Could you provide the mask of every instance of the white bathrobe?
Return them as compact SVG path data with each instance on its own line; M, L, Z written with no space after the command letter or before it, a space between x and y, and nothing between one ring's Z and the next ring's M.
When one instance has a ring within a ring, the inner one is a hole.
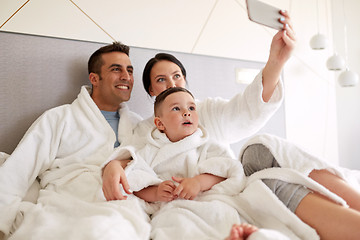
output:
M151 226L152 224L151 239L161 240L170 239L224 239L228 235L232 225L236 223L246 222L239 214L234 206L238 203L236 196L243 190L246 182L242 166L239 161L234 159L226 149L212 141L210 141L206 132L203 128L199 127L195 133L177 142L170 142L166 135L155 128L148 132L145 137L149 141L142 149L136 150L131 146L117 148L111 158L123 159L131 155L133 159L125 169L131 191L138 191L152 185L157 185L164 181L169 180L173 176L189 178L206 173L226 178L225 180L215 185L209 190L201 193L193 200L177 199L167 203L161 202L148 204L144 204L146 212L152 215ZM251 239L289 239L280 233L275 231L262 229L259 233L255 234Z
M261 134L252 137L245 143L240 153L241 156L246 147L253 144L264 144L270 151L281 167L282 168L272 168L263 170L252 174L251 181L255 181L257 179L264 179L268 178L279 179L284 181L307 185L309 180L313 184L312 180L307 177L312 170L317 169L325 169L340 177L349 183L349 184L360 192L360 171L347 169L327 162L324 160L309 153L296 144L289 141L270 134ZM348 205L342 199L331 193L326 189L318 189L318 187L312 186L311 188L317 190L340 203L344 205Z
M133 159L128 165L125 170L130 187L132 191L138 191L151 185L157 185L166 180L171 180L172 176L187 178L193 177L200 174L206 173L230 179L215 186L227 184L227 189L222 189L220 193L231 195L237 194L242 190L245 185L245 178L242 166L240 162L231 157L231 153L217 143L210 141L207 132L200 126L195 133L177 142L171 142L165 134L154 128L145 135L149 142L142 149L136 150L132 147L121 147L116 149L112 156L114 158L120 159L130 153Z
M277 179L291 183L300 184L327 197L340 204L346 207L347 205L344 199L331 192L323 186L312 180L308 175L313 169L326 169L347 181L351 186L360 191L360 171L346 169L329 163L315 156L310 154L300 147L291 142L273 135L265 134L261 134L250 138L244 145L240 153L240 158L247 146L254 144L263 144L268 148L282 168L270 168L259 171L251 175L247 180L245 190L236 198L240 201L238 205L246 209L246 214L252 219L251 222L259 226L264 226L275 229L284 233L292 239L319 239L319 237L314 229L304 223L294 214L290 212L261 180L264 179Z
M113 130L89 95L90 88L83 86L77 98L72 104L64 105L47 111L34 122L12 154L0 167L0 231L7 235L20 222L24 219L22 223L11 239L29 239L29 235L34 239L110 239L121 236L126 239L143 239L148 236L150 228L146 217L142 212L136 201L122 201L106 202L101 191L101 166L113 151L116 138ZM120 142L125 144L132 134L133 127L141 118L130 111L122 104L119 111L120 117L118 136ZM22 201L29 187L37 177L40 181L41 189L36 205Z

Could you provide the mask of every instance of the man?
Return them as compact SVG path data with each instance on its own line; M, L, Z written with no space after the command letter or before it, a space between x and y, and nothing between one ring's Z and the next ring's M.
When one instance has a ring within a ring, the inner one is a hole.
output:
M101 166L117 145L126 141L131 135L132 127L140 120L139 116L129 111L123 103L130 99L133 83L133 67L129 58L129 47L120 43L114 43L103 47L94 52L88 61L89 78L93 88L83 86L79 95L73 103L57 107L47 111L35 121L26 133L19 145L0 168L0 237L12 234L12 239L23 239L31 235L34 239L82 239L99 239L99 234L108 239L121 236L131 239L140 239L148 238L149 229L147 218L137 211L137 201L127 201L107 203L101 193ZM30 185L34 182L37 177L42 188L36 205L21 201ZM116 117L107 120L109 113ZM22 222L16 231L15 223ZM96 235L90 233L98 230ZM74 233L74 225L78 229ZM122 209L127 209L125 215Z

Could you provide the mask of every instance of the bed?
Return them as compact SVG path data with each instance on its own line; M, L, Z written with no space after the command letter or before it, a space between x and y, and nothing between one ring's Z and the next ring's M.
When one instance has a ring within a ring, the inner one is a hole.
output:
M1 39L0 46L3 50L0 60L0 77L2 85L0 89L0 136L0 165L4 163L33 121L46 110L56 106L72 102L82 85L89 84L86 63L90 54L105 43L87 42L35 36L5 32L0 32ZM40 187L39 182L35 181L24 198L11 231L16 232L11 239L24 239L30 231L32 239L112 239L120 236L124 239L148 239L151 229L148 216L141 211L143 203L133 198L126 201L106 202L97 201L96 203L78 201L70 196L66 197L62 196L55 203L49 198L44 198L41 205L37 203ZM358 189L358 173L326 164L320 159L308 155L298 147L283 140L284 134L284 110L283 106L260 132L270 132L271 134L261 134L244 141L235 146L235 152L241 154L241 146L253 143L263 143L269 147L288 169L280 174L274 169L257 174L250 179L242 195L235 199L220 199L237 208L246 221L261 227L271 229L249 239L280 239L274 230L282 233L290 239L319 239L315 230L303 223L285 207L278 200L261 182L261 178L280 178L287 181L305 184L342 204L346 203L319 186L309 181L300 174L289 168L294 168L307 175L311 168L329 168L350 181ZM144 117L150 116L152 103L141 88L139 80L135 85L129 107ZM157 50L135 48L131 52L133 65L142 69L146 59L152 57ZM241 65L247 67L260 68L262 63L220 59L210 59L204 56L196 56L195 61L229 61L222 64L228 66ZM240 91L246 86L229 83L229 90L225 90L226 94ZM203 226L197 221L197 230L209 234L212 226ZM92 183L98 187L97 191L101 190L100 174ZM194 56L182 55L186 66L186 61L192 62ZM202 91L195 86L195 95L201 97ZM24 220L24 213L35 216ZM310 161L297 161L305 156ZM134 79L141 79L138 72ZM173 236L166 236L161 239L169 239ZM184 219L191 217L184 213ZM224 228L224 233L230 230ZM294 161L287 160L294 157ZM184 230L180 226L178 231Z

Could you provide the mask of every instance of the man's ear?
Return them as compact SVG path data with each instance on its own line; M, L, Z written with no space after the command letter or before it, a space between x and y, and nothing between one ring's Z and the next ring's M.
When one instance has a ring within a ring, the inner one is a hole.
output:
M154 123L159 130L161 131L165 130L165 127L162 122L160 118L159 117L155 117L154 119Z
M89 79L90 81L93 86L97 86L97 85L99 81L99 79L100 79L98 74L92 72L92 73L89 74Z

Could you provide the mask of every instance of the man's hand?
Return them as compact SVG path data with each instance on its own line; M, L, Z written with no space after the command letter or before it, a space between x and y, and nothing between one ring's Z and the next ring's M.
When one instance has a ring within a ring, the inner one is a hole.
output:
M102 189L105 197L107 201L114 200L123 200L127 199L127 196L123 196L120 190L119 185L120 183L126 193L130 194L132 193L129 188L129 185L126 178L125 172L122 166L122 160L112 160L104 167L102 179L103 179L103 184Z
M176 177L172 177L173 180L179 183L179 184L174 191L173 194L174 195L184 199L191 200L193 200L198 194L201 190L201 184L196 177L192 178L186 178Z

